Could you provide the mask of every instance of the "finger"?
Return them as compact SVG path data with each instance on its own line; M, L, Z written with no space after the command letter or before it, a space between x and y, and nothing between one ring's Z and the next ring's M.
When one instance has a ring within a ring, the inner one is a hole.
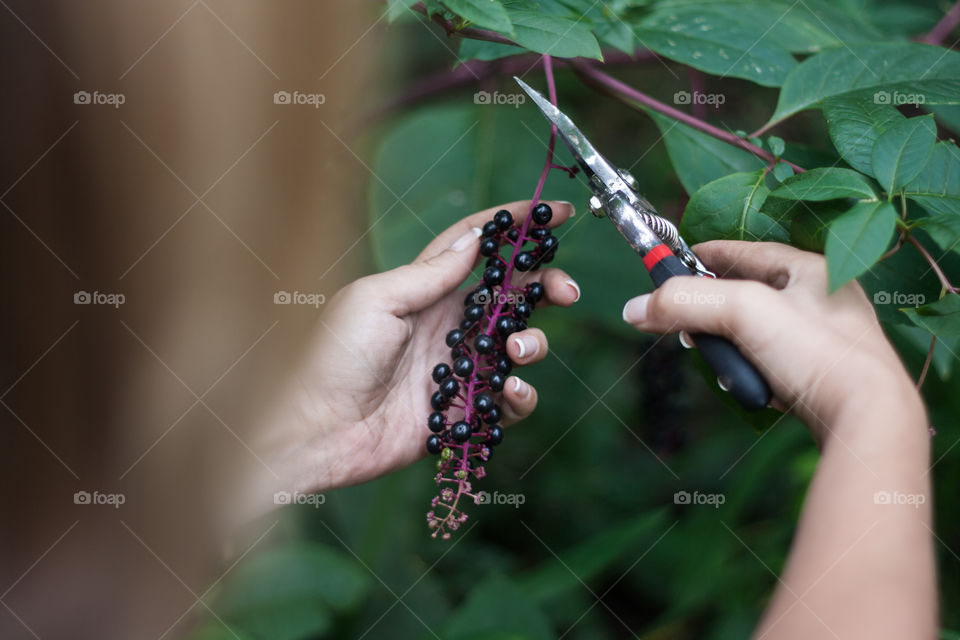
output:
M371 302L385 304L392 313L401 316L426 308L460 286L471 272L479 254L479 238L481 231L478 227L472 227L453 240L449 246L430 258L361 279L362 286L371 288L369 292L365 292Z
M802 275L814 274L819 270L825 271L823 256L778 243L716 240L696 245L694 250L704 263L721 277L758 280L778 289L782 289Z
M517 286L524 287L531 282L540 282L544 287L544 298L537 303L537 309L552 305L564 307L569 307L580 299L581 291L579 284L563 270L556 268L549 268L538 271L525 273L517 281Z
M531 364L541 361L546 355L548 351L548 344L546 336L540 329L533 328L511 334L507 340L506 352L514 363L521 365Z
M484 223L492 219L493 215L501 209L509 210L517 223L522 222L530 212L531 200L523 200L493 207L466 217L439 234L420 254L416 260L425 259L438 253L472 227L482 227ZM545 201L553 211L553 216L548 226L552 228L560 225L575 213L574 207L571 203L562 201Z
M623 310L624 320L641 330L659 333L682 331L725 336L739 344L744 344L743 338L761 339L773 329L782 330L778 325L782 325L789 316L789 310L785 308L782 295L768 285L751 280L745 281L690 277L675 277L668 280L652 293L639 296L628 301Z
M504 402L502 408L505 423L510 424L521 420L529 416L536 407L538 399L536 389L516 376L510 376L506 382L503 393Z

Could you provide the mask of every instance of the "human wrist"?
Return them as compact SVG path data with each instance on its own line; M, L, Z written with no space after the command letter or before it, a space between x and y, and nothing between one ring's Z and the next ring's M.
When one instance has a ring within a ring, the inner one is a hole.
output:
M873 442L900 443L928 441L928 420L925 406L911 379L902 370L892 371L877 367L873 373L858 381L858 390L844 395L823 421L826 427L823 439L825 443L832 439L840 439L845 442L858 443L868 439Z

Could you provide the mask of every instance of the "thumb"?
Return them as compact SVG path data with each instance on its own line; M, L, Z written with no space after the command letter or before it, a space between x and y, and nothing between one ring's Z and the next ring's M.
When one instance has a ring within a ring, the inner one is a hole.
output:
M477 260L479 249L478 239L481 234L481 229L475 226L455 240L448 248L429 258L396 268L375 277L386 301L395 315L401 316L427 308L461 285L471 272Z

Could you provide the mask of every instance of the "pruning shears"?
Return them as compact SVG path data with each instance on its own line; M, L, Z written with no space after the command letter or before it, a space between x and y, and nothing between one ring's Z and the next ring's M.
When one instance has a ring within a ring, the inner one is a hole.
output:
M597 217L607 217L638 254L657 288L673 276L717 277L700 260L681 237L673 224L658 215L654 207L638 192L636 179L626 171L616 168L603 157L568 117L542 95L518 78L513 77L554 126L587 178L593 194L589 202L590 211ZM727 338L706 334L692 334L695 345L716 375L719 386L729 392L746 410L761 410L769 405L772 395L769 385L754 365Z

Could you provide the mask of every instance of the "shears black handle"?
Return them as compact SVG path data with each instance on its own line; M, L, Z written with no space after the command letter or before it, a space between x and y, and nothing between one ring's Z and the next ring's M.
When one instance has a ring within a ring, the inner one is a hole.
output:
M772 392L766 381L757 369L740 351L733 343L723 337L694 332L691 336L703 357L716 375L720 386L727 391L746 409L752 411L760 410L768 406L772 397ZM643 261L648 270L655 287L659 287L672 276L692 276L690 269L664 244L656 246L644 256Z

